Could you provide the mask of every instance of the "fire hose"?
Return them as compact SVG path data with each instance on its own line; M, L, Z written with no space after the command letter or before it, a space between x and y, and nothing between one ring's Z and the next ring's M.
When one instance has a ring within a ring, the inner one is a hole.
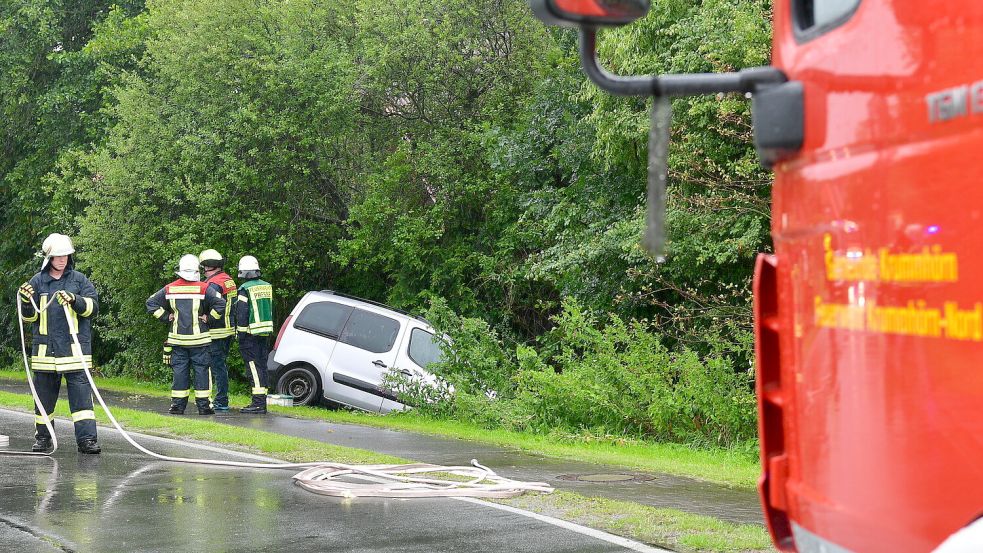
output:
M147 456L170 462L257 469L305 469L293 476L294 483L309 491L322 495L348 498L365 497L417 498L450 497L499 498L515 497L526 492L552 493L553 488L546 483L518 481L503 477L472 459L471 466L443 466L427 464L351 465L324 461L299 463L263 463L177 457L160 454L146 448L134 440L118 421L105 402L94 380L78 339L78 331L68 305L63 306L76 353L95 397L111 423L129 444ZM31 392L36 406L53 442L51 452L25 452L0 450L0 455L16 455L50 457L57 451L58 445L51 419L52 415L46 412L35 387L27 355L23 316L17 298L14 303L18 318L24 366ZM423 477L434 473L454 475L462 481ZM39 313L50 305L54 297L39 307L32 297L31 304L34 310ZM343 477L369 481L369 483L344 481Z

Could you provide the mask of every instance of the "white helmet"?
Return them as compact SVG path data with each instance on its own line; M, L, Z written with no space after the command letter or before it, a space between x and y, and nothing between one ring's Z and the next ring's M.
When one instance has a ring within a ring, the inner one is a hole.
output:
M241 258L238 265L238 274L239 278L258 278L260 273L260 268L257 259L253 256L248 255Z
M178 270L176 274L185 280L193 282L200 281L199 266L199 261L198 257L192 254L187 254L182 256L178 265Z
M42 248L42 252L45 258L42 267L42 271L46 268L52 257L73 255L75 251L71 238L65 235L57 233L52 233L43 241Z
M260 269L257 259L253 256L248 255L241 258L239 262L238 267L239 272L250 271L259 271Z

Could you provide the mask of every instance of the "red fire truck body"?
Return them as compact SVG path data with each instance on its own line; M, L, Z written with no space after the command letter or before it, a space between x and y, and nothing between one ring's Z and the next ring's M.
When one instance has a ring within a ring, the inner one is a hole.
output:
M580 55L586 75L603 90L626 96L676 96L736 92L752 94L755 144L763 161L774 168L772 228L775 254L759 256L754 278L757 387L762 468L759 489L766 521L780 550L818 553L931 551L941 544L949 551L983 551L983 311L983 171L983 0L774 0L772 65L729 73L616 76L605 71L596 60L596 28L629 24L649 11L650 0L529 0L536 15L549 24L580 27ZM650 148L649 229L661 249L665 174L664 148ZM668 135L664 119L649 137Z
M803 30L796 9L809 1L775 1L773 65L804 86L804 140L797 154L775 165L772 231L776 253L759 258L755 276L758 389L763 471L759 489L770 531L779 549L805 551L930 551L947 537L983 514L983 258L983 154L983 1L862 0L822 28Z

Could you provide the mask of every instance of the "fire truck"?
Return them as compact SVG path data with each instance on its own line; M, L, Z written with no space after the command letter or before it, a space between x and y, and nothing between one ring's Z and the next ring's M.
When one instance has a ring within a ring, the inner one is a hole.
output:
M599 28L630 23L648 12L648 0L529 0L535 14L548 23L579 27L581 60L590 79L613 94L668 96L737 92L751 95L756 148L763 162L774 170L772 229L775 255L759 255L754 277L757 388L762 472L758 487L766 523L778 550L808 552L877 551L983 551L983 288L983 187L983 56L983 0L773 0L773 65L726 74L615 76L596 62L595 43Z

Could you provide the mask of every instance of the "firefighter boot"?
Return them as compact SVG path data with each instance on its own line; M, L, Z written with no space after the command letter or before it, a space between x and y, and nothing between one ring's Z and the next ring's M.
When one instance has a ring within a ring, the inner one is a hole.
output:
M244 414L267 414L266 395L253 395L251 404L244 408L240 409L240 412Z
M32 446L32 452L47 452L53 450L53 443L51 437L40 436L36 436L36 442Z
M188 402L187 398L172 398L171 406L168 411L169 414L176 414L183 415L185 411Z
M196 404L198 411L198 415L214 415L215 413L211 406L209 398L196 398Z
M78 451L84 454L98 454L101 452L101 448L95 439L85 439L79 442L78 443Z

